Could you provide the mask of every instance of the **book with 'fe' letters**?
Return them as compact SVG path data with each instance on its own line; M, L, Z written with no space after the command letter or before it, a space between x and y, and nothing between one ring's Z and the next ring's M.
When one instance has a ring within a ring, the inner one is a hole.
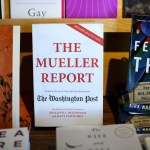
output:
M103 122L103 24L88 24L33 24L32 28L33 42L33 62L34 96L34 106L35 122L35 126L44 127L66 126L69 125L101 125Z
M129 94L129 99L130 103L135 103L142 104L146 103L149 104L150 102L150 27L149 29L150 23L150 16L144 16L134 15L132 19L132 25L131 38L130 47L129 60L129 64L127 86L127 91Z

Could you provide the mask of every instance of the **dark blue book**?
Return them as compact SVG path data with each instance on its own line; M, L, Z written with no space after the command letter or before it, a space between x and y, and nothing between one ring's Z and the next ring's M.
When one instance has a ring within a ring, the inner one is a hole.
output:
M129 99L130 103L138 103L142 104L146 103L150 103L150 16L142 16L134 15L132 19L131 42L130 40L129 62L128 76L126 89L129 94Z

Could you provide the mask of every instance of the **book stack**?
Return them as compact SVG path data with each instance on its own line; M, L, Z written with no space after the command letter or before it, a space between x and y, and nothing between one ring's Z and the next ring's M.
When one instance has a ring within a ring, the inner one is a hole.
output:
M131 123L135 125L137 132L137 133L141 134L143 133L145 134L150 133L150 81L150 73L149 69L150 65L150 40L149 42L150 36L149 31L150 31L149 27L148 27L150 23L150 16L142 16L134 15L132 19L131 43L130 46L129 64L128 77L126 88L127 93L123 93L125 94L121 97L120 106L120 121L123 123Z

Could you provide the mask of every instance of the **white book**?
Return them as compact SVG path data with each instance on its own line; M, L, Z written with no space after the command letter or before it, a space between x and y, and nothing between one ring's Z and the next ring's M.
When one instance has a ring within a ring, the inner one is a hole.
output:
M0 129L0 149L5 150L30 150L29 135L29 133L28 128L14 128L10 129Z
M0 25L0 34L1 32L0 41L0 50L1 48L0 55L0 115L0 128L4 128L19 127L20 123L20 96L20 26L6 25Z
M48 127L58 126L77 125L103 125L103 24L84 24L35 24L32 26L33 44L33 51L34 93L34 106L35 122L35 126Z
M4 4L4 0L0 0L1 4L1 18L4 19L5 9L3 8L5 8Z
M11 14L11 18L33 18L31 19L38 18L64 18L65 16L65 0L11 0L10 2Z
M76 126L62 127L56 128L56 142L57 150L67 150L71 149L82 150L142 150L141 144L138 138L133 125L131 124L116 124L116 125L96 126Z
M146 150L150 150L150 134L148 138L147 136L145 139L145 144Z

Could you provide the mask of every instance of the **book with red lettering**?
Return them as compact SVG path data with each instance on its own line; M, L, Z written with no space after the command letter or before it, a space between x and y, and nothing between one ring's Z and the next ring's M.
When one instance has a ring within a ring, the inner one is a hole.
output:
M37 18L43 18L41 19L48 18L65 18L65 0L10 0L10 10L11 18L28 18L32 19Z
M118 0L86 0L66 0L66 18L117 18L118 1Z
M20 56L20 28L19 26L7 25L0 25L0 35L1 33L0 40L0 128L6 128L19 127L19 121L20 117L19 108L20 95L19 91L19 80Z
M34 84L34 110L35 126L40 127L51 127L73 125L99 125L103 124L103 44L103 25L98 23L88 24L73 24L35 24L32 26L33 34L33 68L34 76L33 74Z

